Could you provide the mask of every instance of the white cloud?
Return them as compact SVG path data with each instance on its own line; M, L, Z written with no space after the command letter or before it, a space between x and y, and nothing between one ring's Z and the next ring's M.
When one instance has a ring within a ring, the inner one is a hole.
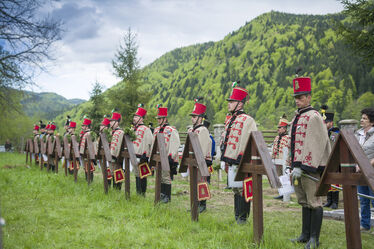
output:
M119 80L114 77L111 62L122 36L131 25L132 30L138 33L139 53L142 66L150 63L165 53L179 47L210 41L216 41L221 39L230 32L236 30L250 20L263 13L273 10L291 13L306 14L322 14L338 12L342 10L341 4L334 0L318 0L314 1L302 0L265 0L261 1L237 0L192 0L188 1L176 0L160 0L156 1L146 0L137 1L109 0L105 1L97 0L86 0L82 1L68 0L61 0L53 7L49 9L54 17L60 18L64 21L66 32L62 41L57 44L56 59L48 74L43 73L35 79L36 83L41 86L41 91L53 91L68 98L81 98L88 99L90 89L96 80L108 87L113 85Z

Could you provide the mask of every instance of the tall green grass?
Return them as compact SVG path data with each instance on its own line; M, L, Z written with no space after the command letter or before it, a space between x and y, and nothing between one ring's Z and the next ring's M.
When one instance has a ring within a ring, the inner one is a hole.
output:
M272 200L276 191L269 191L265 180L264 213L264 236L263 243L258 245L253 243L252 221L243 226L236 225L233 213L233 198L231 192L223 191L223 181L218 189L216 178L211 186L212 199L208 201L208 211L200 215L199 222L191 222L190 213L186 211L189 207L188 181L178 176L173 183L171 204L154 206L154 177L149 177L148 190L145 198L136 195L135 191L134 176L131 176L131 199L126 201L123 191L110 190L108 196L104 194L101 175L97 169L93 184L88 187L81 170L76 185L72 176L66 177L60 168L59 174L49 173L34 165L25 167L25 155L9 153L0 153L0 200L1 214L7 223L3 228L3 248L10 248L197 248L302 248L302 245L293 245L288 239L299 235L301 223L300 209L296 204L286 205L281 202ZM345 238L344 223L332 220L324 220L321 237L321 248L345 248ZM370 248L374 243L374 235L362 234L363 248Z

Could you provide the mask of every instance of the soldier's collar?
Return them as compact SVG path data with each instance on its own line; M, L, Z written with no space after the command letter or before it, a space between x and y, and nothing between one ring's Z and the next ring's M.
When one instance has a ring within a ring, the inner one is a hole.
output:
M193 131L194 131L199 128L205 125L201 124L200 124L198 125L193 127Z
M309 104L309 106L302 108L298 108L296 111L297 114L301 114L308 111L312 110L316 110L311 106Z

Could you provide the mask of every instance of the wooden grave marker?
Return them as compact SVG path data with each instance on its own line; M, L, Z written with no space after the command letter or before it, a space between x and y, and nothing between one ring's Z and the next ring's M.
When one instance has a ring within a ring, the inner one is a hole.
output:
M87 180L88 186L92 181L94 179L91 179L91 163L96 160L94 144L93 145L92 139L90 133L89 133L84 137L86 138L84 151L83 156L83 169L86 170L86 162L87 164Z
M112 157L110 151L110 147L105 133L100 133L100 137L98 145L97 159L99 159L101 164L102 173L103 177L104 189L105 194L109 193L108 192L108 185L107 176L108 178L107 169L107 163L109 163L110 165Z
M357 185L369 186L373 191L374 187L374 170L352 131L342 129L333 147L325 169L318 186L316 193L317 196L322 196L326 195L331 184L339 184L343 185L344 213L345 227L347 248L358 249L362 248L360 229L360 225L357 196ZM361 172L356 172L356 163L359 167Z
M133 144L128 134L124 134L121 151L120 155L125 163L125 168L124 172L125 176L125 195L126 199L130 199L130 161L133 167L138 167L138 165Z
M27 139L25 145L24 151L26 152L26 163L27 165L28 161L32 162L32 157L31 155L32 151L31 142L30 144L31 139Z
M71 137L71 143L70 154L73 162L74 172L74 181L77 182L77 173L78 175L77 161L79 161L80 155L79 149L79 145L76 139L76 137L77 136L73 135ZM85 166L83 165L82 165L83 167ZM71 149L72 148L74 149Z
M47 139L46 147L46 151L48 159L47 170L49 173L50 169L50 165L52 161L52 156L54 148L54 145L55 141L52 141L52 137L50 134Z
M62 151L61 142L59 136L55 136L54 143L54 151L55 167L55 173L58 173L58 166L59 162L62 157Z
M46 144L48 144L44 142L44 137L47 135L43 134L45 135L40 139L40 152L41 156L39 161L40 165L40 169L42 170L44 166L44 160L43 155L46 154Z
M268 149L261 132L259 131L252 131L251 133L244 151L243 157L239 165L235 180L236 181L243 181L248 174L252 174L252 179L253 183L252 187L253 199L253 224L254 242L261 242L263 234L263 198L262 175L266 175L272 188L279 188L281 185L274 165L272 162Z
M150 157L149 166L150 168L155 167L156 169L155 190L155 199L154 204L156 205L160 201L161 183L161 174L162 170L170 172L170 168L168 159L165 146L165 141L164 134L162 133L157 133L153 145L152 152Z
M35 136L34 135L33 143L35 158L35 165L37 165L37 157L39 157L40 149L39 150L39 145L38 141L40 140L39 135ZM40 158L39 159L40 161Z
M199 176L198 171L200 172L200 176L204 177L208 177L210 175L207 166L201 147L197 134L193 132L188 132L186 141L180 166L179 172L183 173L187 172L188 167L190 171L190 197L191 219L194 221L198 221L198 214L199 216L198 207L199 203L198 198L198 178Z

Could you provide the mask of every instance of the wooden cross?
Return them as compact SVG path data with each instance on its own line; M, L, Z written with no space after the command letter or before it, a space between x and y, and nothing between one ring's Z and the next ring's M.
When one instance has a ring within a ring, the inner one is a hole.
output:
M201 147L197 134L193 132L188 132L186 141L180 166L179 172L183 173L187 172L188 167L190 171L190 197L191 219L194 221L198 221L198 214L199 216L198 207L199 203L198 198L198 180L199 176L198 171L202 177L207 177L210 175L207 166Z
M33 148L32 144L31 139L27 139L25 144L26 160L26 164L27 164L29 160L31 164L32 162L32 158L31 154L33 153Z
M265 142L261 132L259 131L252 131L249 138L241 161L234 181L243 181L248 174L252 174L253 184L253 225L254 241L258 243L261 241L263 234L263 198L262 179L262 175L266 175L272 188L279 188L281 185L274 164L273 164Z
M63 138L63 148L65 160L65 176L69 175L68 174L67 171L68 173L68 165L67 161L70 161L71 159L70 155L71 145L68 139L67 135L66 134Z
M52 161L52 156L54 151L54 147L55 139L53 142L52 139L53 135L49 135L47 141L47 152L46 150L48 159L47 170L49 173L50 169L50 165Z
M92 181L94 179L91 179L91 163L96 160L95 154L95 150L90 133L89 133L84 137L86 138L84 151L83 156L83 164L85 164L85 160L87 163L87 180L88 186ZM83 165L84 171L86 166L86 165ZM105 180L106 182L106 179Z
M109 144L105 133L100 133L100 137L99 141L98 146L97 158L100 160L103 178L104 188L105 195L106 194L108 193L108 183L107 179L108 175L107 174L107 163L111 163L112 156L111 156Z
M161 172L162 170L170 172L170 168L168 159L165 146L165 141L164 134L162 133L157 133L153 145L152 152L150 158L150 162L149 164L150 168L155 167L156 169L155 190L155 199L154 203L155 205L160 201L161 183Z
M59 137L60 136L55 136L54 144L53 148L54 152L55 166L55 173L58 173L58 165L59 161L62 156L62 152L61 143Z
M129 135L125 134L123 140L122 145L121 156L125 162L125 195L126 199L130 199L130 160L133 167L138 167L137 159L136 158L135 151L133 146L133 142L131 140Z
M374 170L352 131L346 130L341 130L339 135L333 147L323 174L318 186L316 193L317 196L322 196L326 195L331 184L339 184L343 185L344 213L347 248L358 249L362 248L360 229L360 223L358 210L357 193L357 185L368 186L372 189L374 189ZM356 165L360 167L360 172L356 172Z
M37 161L37 155L39 155L39 151L40 152L38 140L39 140L39 136L38 134L36 138L34 135L33 143L34 147L35 161L35 165ZM39 159L40 161L40 158Z
M77 182L77 176L78 172L77 165L77 159L81 158L80 157L79 149L79 145L76 139L76 137L77 136L73 135L71 137L71 146L73 149L70 148L70 159L71 157L73 161L74 173L74 181ZM83 167L85 166L83 165L82 165Z

